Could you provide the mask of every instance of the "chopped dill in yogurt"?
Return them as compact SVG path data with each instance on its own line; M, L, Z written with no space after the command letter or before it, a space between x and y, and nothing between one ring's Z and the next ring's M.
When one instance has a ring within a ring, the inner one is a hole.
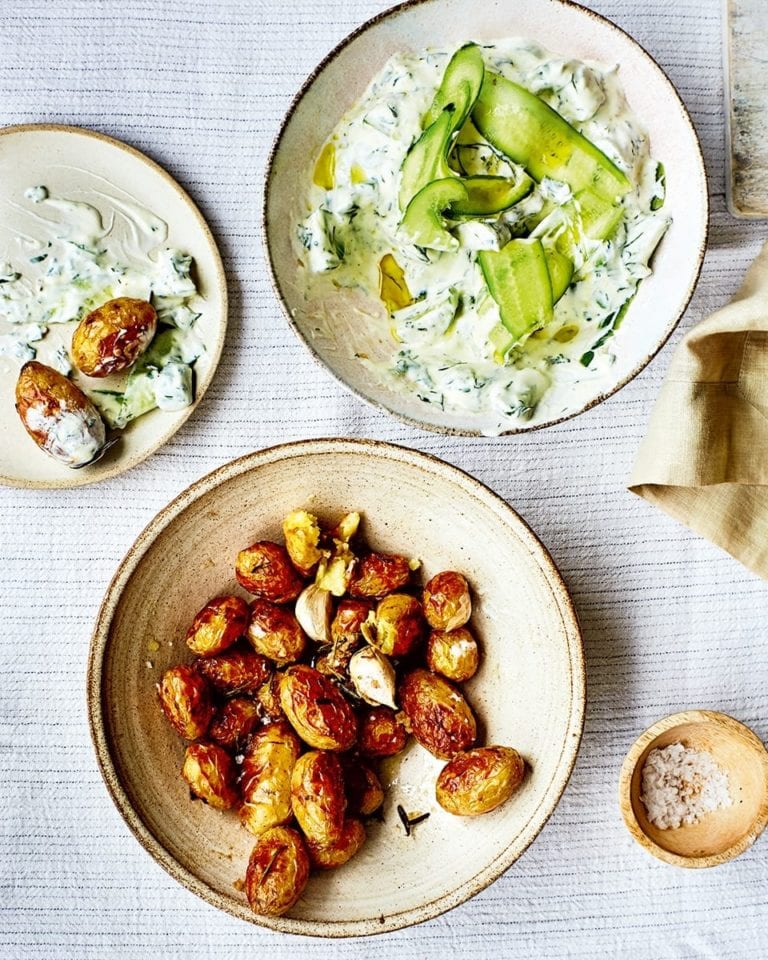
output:
M303 198L293 237L307 301L319 300L328 289L352 291L382 302L382 333L392 343L389 361L360 359L392 388L413 393L424 402L454 413L487 415L499 432L533 418L555 383L568 389L572 402L580 395L591 399L610 378L620 340L615 338L640 282L650 274L649 260L671 221L663 212L665 182L663 166L651 158L647 133L629 109L614 67L559 58L530 41L517 38L480 46L484 68L536 95L593 145L629 186L616 202L618 214L600 237L587 236L585 203L569 184L548 175L536 179L530 192L501 212L470 218L455 218L445 226L451 238L441 250L410 241L403 228L402 169L413 144L425 134L425 122L455 49L398 54L389 60L360 100L340 122L319 156ZM485 251L500 252L517 238L559 244L573 269L546 322L517 338L510 336L503 313L480 265ZM450 178L494 177L520 182L527 170L480 134L472 114L449 143Z
M160 217L136 203L104 194L104 212L91 203L56 196L47 186L37 184L23 191L28 205L13 205L25 216L23 233L15 238L8 253L13 262L0 262L0 356L23 362L36 358L51 330L63 330L47 350L45 362L67 376L73 371L67 348L75 325L95 308L117 297L134 297L152 302L160 325L154 341L139 361L126 373L101 380L97 389L90 380L80 384L110 426L120 428L152 409L178 410L194 402L194 365L206 350L194 329L200 314L193 306L198 295L191 255L167 246L168 226ZM17 365L9 373L17 375Z

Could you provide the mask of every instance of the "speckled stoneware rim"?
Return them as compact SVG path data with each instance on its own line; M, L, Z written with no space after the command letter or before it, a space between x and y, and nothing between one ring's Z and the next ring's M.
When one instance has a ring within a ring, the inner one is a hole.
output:
M655 857L671 865L686 868L706 868L720 865L738 857L751 847L763 832L768 823L768 751L760 738L744 723L725 713L703 709L694 709L673 714L659 720L644 731L631 747L623 763L619 780L619 802L622 815L626 826L635 841ZM756 754L762 756L765 785L765 795L762 807L749 832L725 850L718 854L697 856L682 856L660 846L644 831L635 814L631 799L631 788L633 776L643 754L658 737L677 726L699 724L715 724L720 730L745 739L755 748Z
M569 592L549 552L527 524L502 498L468 473L432 455L376 440L332 438L306 440L274 446L233 460L195 482L169 503L143 530L118 567L102 602L92 637L88 663L86 692L90 732L100 770L110 795L125 822L140 844L172 877L208 903L243 920L284 933L331 938L372 935L391 931L429 920L470 899L502 875L536 838L561 799L575 764L583 732L586 701L585 665L580 627ZM343 453L403 464L458 482L469 497L474 498L511 525L548 582L557 603L569 649L571 716L555 778L560 783L545 808L536 810L536 827L521 849L512 853L505 847L491 864L452 893L405 911L374 920L317 922L286 917L258 917L246 905L224 898L179 864L148 829L133 807L116 771L106 731L105 717L108 707L102 692L103 668L111 627L123 591L157 537L193 502L231 479L284 459Z
M369 19L343 39L317 66L306 79L293 99L274 140L267 160L264 191L262 199L262 236L271 284L291 328L316 362L328 372L338 383L363 401L409 425L434 433L456 436L486 436L481 430L464 430L425 422L394 410L382 402L367 395L350 384L325 363L294 319L278 282L269 241L270 227L268 212L268 197L276 159L286 128L307 92L317 78L350 43L388 18L398 16L410 8L431 3L435 0L406 0L401 3ZM640 360L633 370L613 388L598 395L588 402L578 411L528 426L521 426L502 431L500 437L528 433L563 423L591 409L618 392L642 372L665 346L687 309L693 295L702 270L709 234L709 201L704 160L701 144L689 111L666 72L655 59L627 32L607 18L571 0L551 0L563 6L576 9L626 38L649 63L663 76L689 125L697 151L698 172L704 187L702 199L705 226L697 251L697 266L692 276L679 309L653 350Z
M30 489L56 489L80 487L107 480L137 466L164 445L181 427L197 408L210 385L216 372L225 341L228 316L228 292L224 269L217 243L206 221L194 201L172 176L155 161L134 147L103 133L73 125L43 123L13 125L0 128L0 137L29 132L52 132L67 133L103 142L128 154L140 161L169 184L192 214L211 252L215 270L215 277L209 278L217 289L222 308L216 341L205 345L211 360L205 377L196 381L195 398L191 405L176 413L172 425L142 451L124 460L120 459L96 477L89 475L88 468L70 471L72 476L51 480L21 480L0 475L0 485Z

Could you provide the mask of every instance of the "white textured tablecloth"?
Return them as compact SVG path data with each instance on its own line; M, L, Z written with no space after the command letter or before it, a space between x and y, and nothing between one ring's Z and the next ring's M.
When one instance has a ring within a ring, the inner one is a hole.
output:
M322 56L351 29L386 6L382 0L295 0L291 3L226 0L0 0L0 124L52 121L93 127L133 144L160 162L191 192L218 238L229 277L231 312L226 348L217 377L200 409L167 446L140 467L110 482L70 492L0 490L0 955L4 958L275 958L548 958L753 958L768 951L768 839L737 861L710 871L683 871L655 861L636 845L621 823L616 800L617 775L625 752L641 729L664 714L695 705L725 710L768 735L767 586L725 555L626 491L626 478L672 350L684 330L730 297L768 228L731 219L725 208L720 5L716 0L598 0L590 4L634 35L668 72L691 112L706 154L712 201L710 247L696 296L676 336L645 372L614 398L568 424L514 440L447 439L408 428L358 403L312 362L290 331L274 299L262 260L259 219L264 159L293 93ZM195 478L239 454L283 440L339 434L387 439L429 451L470 471L509 500L549 546L572 591L584 628L590 698L583 747L568 791L538 840L504 877L469 903L428 924L368 941L325 942L277 936L224 915L175 884L134 841L106 795L89 741L83 688L89 637L97 607L117 563L154 513Z

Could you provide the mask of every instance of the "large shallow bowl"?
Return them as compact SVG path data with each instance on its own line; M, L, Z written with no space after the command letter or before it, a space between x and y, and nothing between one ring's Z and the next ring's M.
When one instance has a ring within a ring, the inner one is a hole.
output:
M629 104L649 132L653 156L665 163L667 182L666 212L674 220L653 259L653 275L643 282L616 339L616 359L610 378L575 398L547 396L530 422L515 421L508 434L544 427L581 413L620 389L646 366L671 334L689 302L703 262L708 224L707 186L700 146L686 109L664 72L637 42L605 18L565 0L411 0L366 23L331 52L308 79L293 102L277 138L267 172L264 215L267 250L277 292L295 332L313 354L340 381L360 397L411 423L433 430L463 434L498 432L495 419L488 415L448 413L409 394L393 391L356 358L356 353L386 360L393 349L384 331L361 315L360 302L339 295L322 310L308 310L299 278L297 258L292 250L292 237L298 216L297 185L308 181L311 164L343 114L358 100L375 74L395 52L457 46L470 40L482 42L522 35L569 59L595 60L620 66L620 76Z
M89 666L88 691L91 728L101 768L114 802L139 841L171 875L207 901L239 917L283 931L326 936L373 934L429 919L469 898L499 876L532 842L559 801L574 763L582 730L585 692L581 638L568 593L545 548L509 506L477 481L439 460L395 446L365 441L316 440L274 448L232 462L192 485L153 520L122 562L103 603L94 634ZM384 822L370 824L368 843L354 860L340 870L312 878L304 895L288 917L255 918L239 888L255 838L240 828L235 812L217 813L200 802L193 803L179 775L184 748L160 715L155 686L166 668L190 657L183 638L193 615L211 595L238 589L232 572L236 550L258 539L280 539L280 520L290 509L303 505L329 520L354 507L363 513L365 534L373 547L423 558L426 576L448 567L464 571L475 589L474 623L484 651L481 669L466 688L487 741L517 746L532 768L515 799L491 814L473 821L452 817L436 806L433 783L440 764L418 746L391 762L384 779L389 783ZM406 838L395 809L400 802L409 813L429 812L431 817Z

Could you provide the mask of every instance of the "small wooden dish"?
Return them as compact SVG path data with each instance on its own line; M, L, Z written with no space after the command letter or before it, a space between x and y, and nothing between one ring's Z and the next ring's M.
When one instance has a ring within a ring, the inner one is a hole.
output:
M634 839L649 852L667 863L688 868L716 866L738 857L756 841L768 822L768 751L752 730L730 716L714 711L694 710L670 715L651 726L635 741L623 764L619 785L619 802L623 818ZM733 805L709 813L696 824L682 826L676 829L659 829L649 822L644 804L640 798L644 765L650 750L679 742L688 748L710 752L719 767L727 774Z

